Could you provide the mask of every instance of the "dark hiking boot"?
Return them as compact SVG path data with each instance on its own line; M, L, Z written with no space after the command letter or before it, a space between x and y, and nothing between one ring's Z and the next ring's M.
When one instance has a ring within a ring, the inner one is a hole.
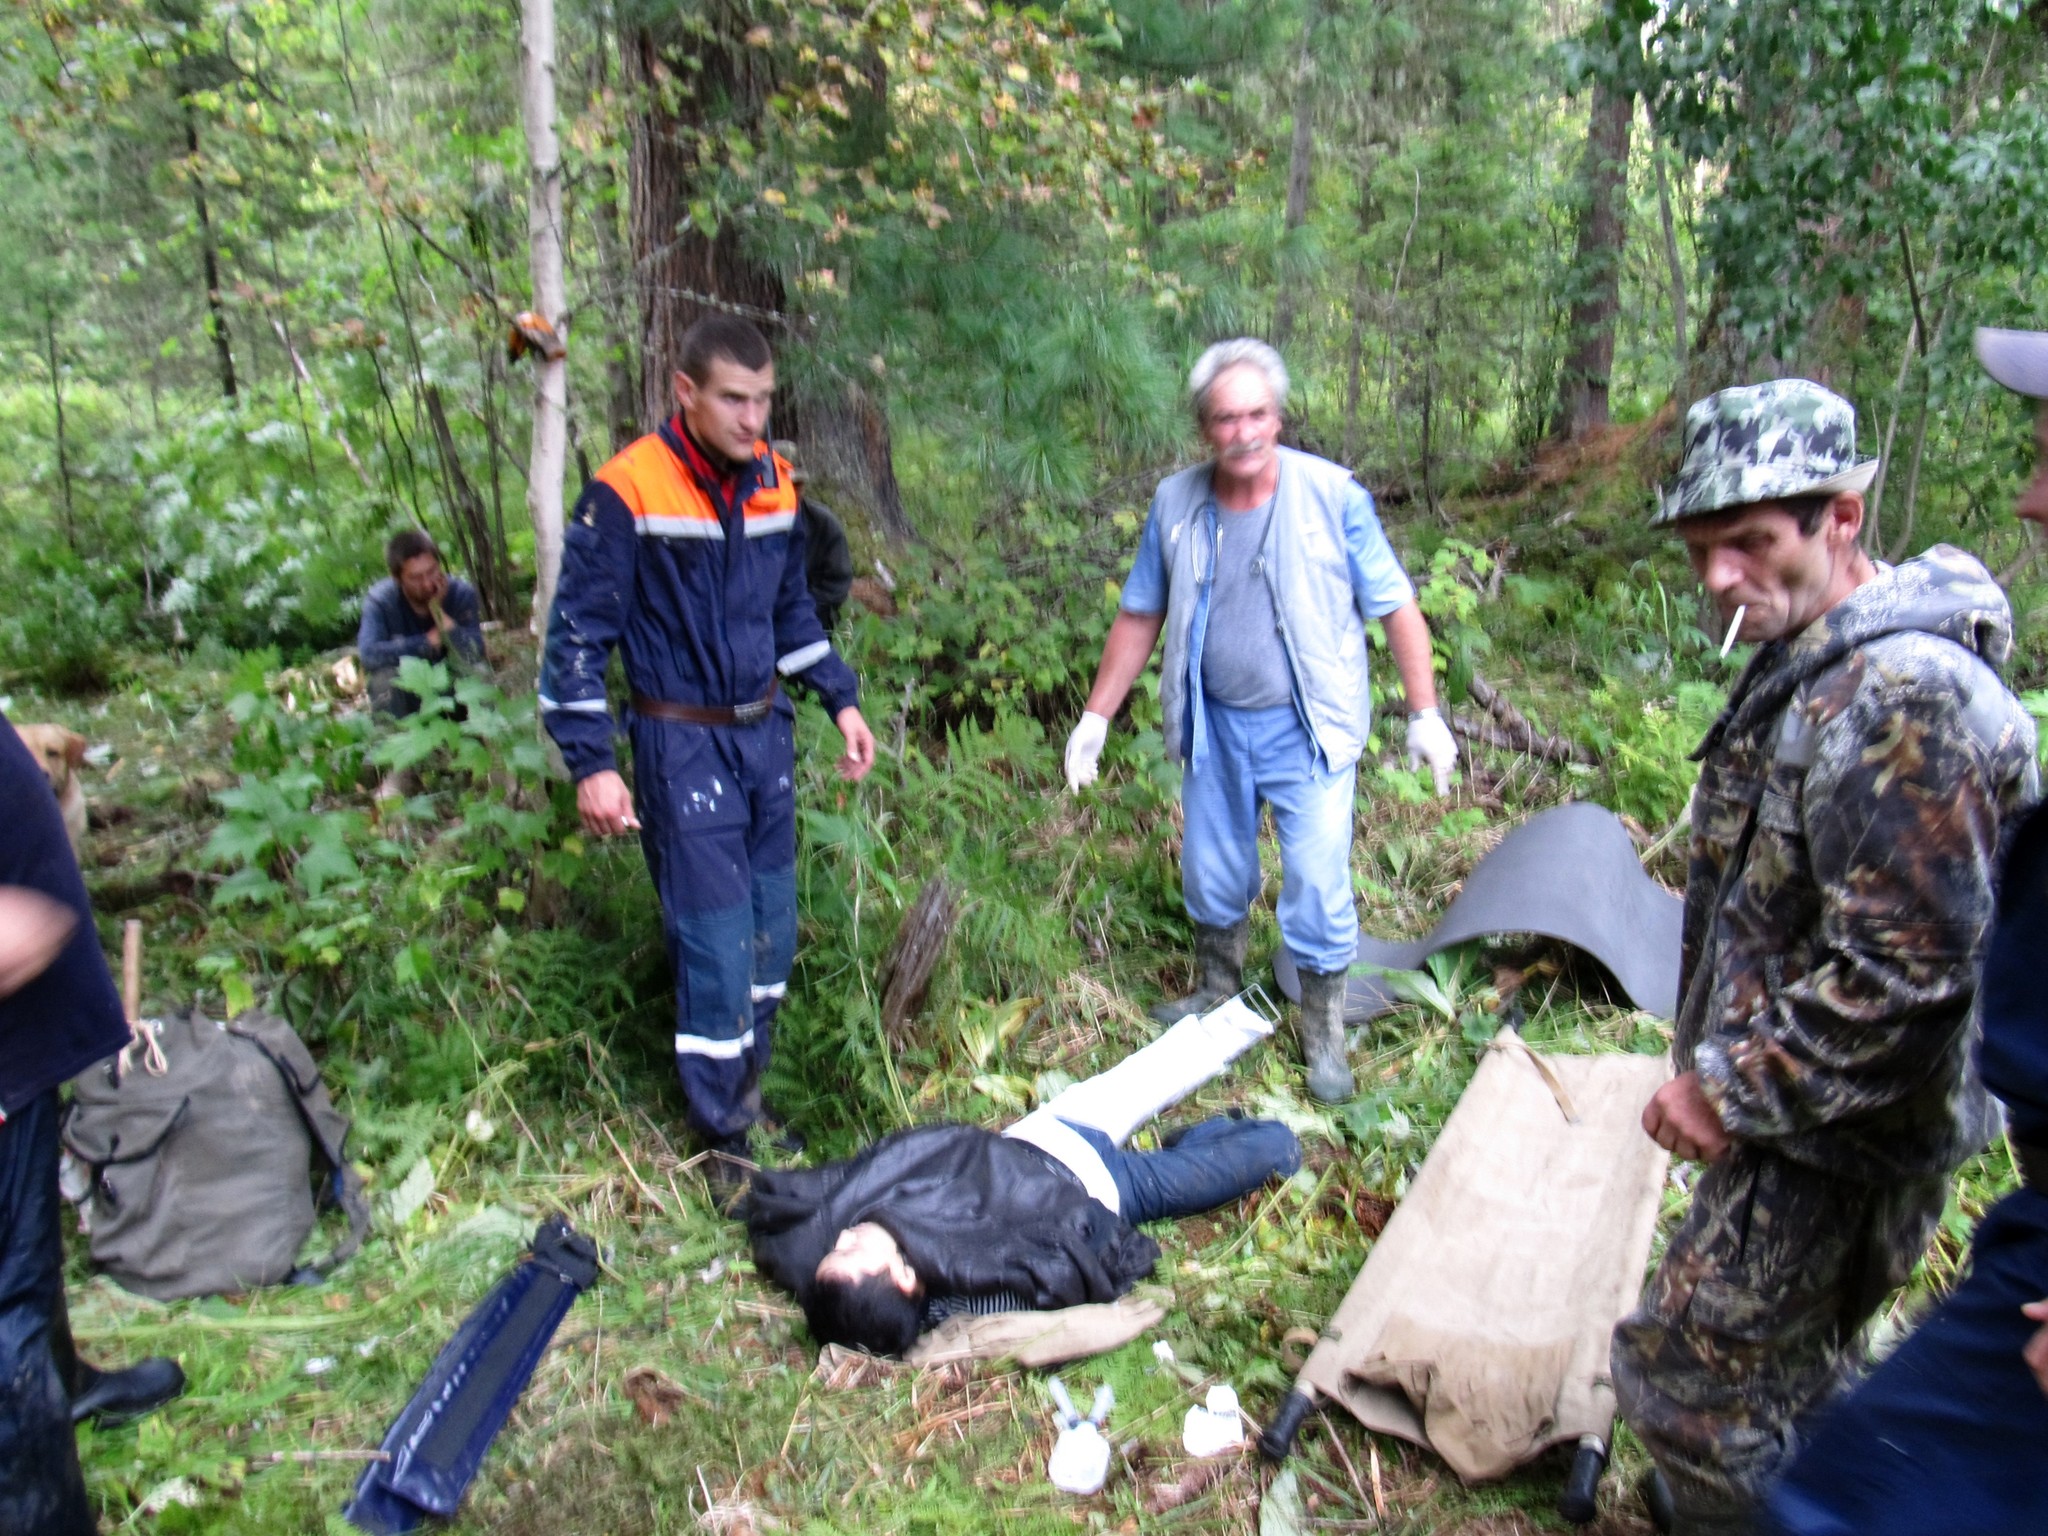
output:
M1191 1014L1202 1014L1241 991L1248 936L1248 918L1227 927L1216 927L1195 923L1195 990L1184 998L1166 1000L1147 1010L1154 1021L1170 1025Z
M731 1137L702 1139L700 1143L703 1155L697 1166L704 1177L713 1203L721 1213L730 1215L747 1190L752 1175L757 1169L745 1131Z
M1321 973L1303 968L1298 972L1301 992L1298 1028L1311 1096L1324 1103L1347 1102L1354 1094L1354 1082L1345 1050L1344 1010L1349 971Z
M800 1156L807 1148L806 1137L786 1123L786 1118L778 1108L765 1100L757 1086L748 1091L743 1103L753 1116L753 1125L771 1149L788 1156Z
M185 1388L185 1374L175 1361L162 1357L148 1357L124 1369L102 1371L79 1361L75 1370L70 1412L74 1424L89 1417L102 1426L117 1425L149 1414L180 1396Z

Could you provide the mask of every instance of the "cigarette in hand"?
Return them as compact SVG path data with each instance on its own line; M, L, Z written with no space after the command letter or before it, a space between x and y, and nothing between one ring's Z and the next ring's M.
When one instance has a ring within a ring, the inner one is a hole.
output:
M621 826L625 830L640 830L642 823L629 811L622 816Z
M1739 631L1746 613L1746 605L1739 605L1736 609L1719 652L1720 657L1724 659L1729 655L1737 639Z

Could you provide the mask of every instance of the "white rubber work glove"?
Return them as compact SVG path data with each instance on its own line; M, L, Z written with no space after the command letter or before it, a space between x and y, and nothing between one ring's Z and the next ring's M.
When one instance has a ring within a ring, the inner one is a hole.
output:
M1077 793L1097 779L1099 758L1105 744L1109 723L1107 717L1085 710L1069 738L1065 751L1065 773L1070 790Z
M1406 739L1407 764L1412 771L1426 761L1432 771L1437 795L1441 797L1449 792L1451 773L1458 756L1457 746L1451 730L1438 709L1432 707L1414 713L1408 721Z

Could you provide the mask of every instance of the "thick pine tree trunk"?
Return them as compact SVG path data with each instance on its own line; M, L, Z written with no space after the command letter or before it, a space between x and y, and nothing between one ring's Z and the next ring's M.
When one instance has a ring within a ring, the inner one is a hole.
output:
M771 89L764 53L741 41L748 20L738 12L715 8L706 16L713 34L689 36L647 26L622 29L619 39L623 82L646 106L633 120L628 157L629 234L639 312L640 419L650 428L674 413L673 381L682 333L711 309L753 319L779 351L803 344L782 312L786 295L779 275L746 252L740 227L728 220L709 238L686 219L700 172L691 139L706 126L756 133ZM858 380L821 376L807 388L779 390L774 431L797 438L818 475L859 502L879 532L898 542L913 536L893 469L891 434L884 404ZM694 69L679 63L686 48Z
M1604 79L1594 86L1582 178L1583 190L1573 268L1573 297L1569 327L1569 349L1561 372L1552 435L1569 441L1608 423L1610 376L1612 371L1622 251L1625 237L1626 181L1634 107L1634 92L1615 87Z
M740 229L729 220L709 239L687 217L699 169L691 138L713 123L751 136L757 131L769 82L761 50L748 49L734 29L744 18L713 6L704 18L715 35L694 35L686 42L674 30L634 26L620 32L621 67L626 84L646 105L633 124L628 157L631 243L640 316L641 419L650 426L674 414L673 384L682 333L707 310L722 310L751 318L777 343L784 295L778 274L750 259L742 247ZM686 47L697 67L687 70L680 61Z

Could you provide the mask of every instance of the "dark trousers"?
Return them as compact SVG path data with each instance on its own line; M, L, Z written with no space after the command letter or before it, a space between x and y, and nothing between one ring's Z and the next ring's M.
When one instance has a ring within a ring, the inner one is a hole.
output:
M1830 1410L1771 1496L1765 1530L1776 1536L2004 1536L2048 1531L2048 1398L2020 1354L2038 1325L2020 1314L2021 1305L2048 1297L2048 1192L2024 1190L2005 1198L1982 1220L1972 1250L1971 1272L1959 1287L1858 1390Z
M1672 1484L1680 1536L1743 1536L1751 1530L1764 1490L1788 1462L1811 1415L1854 1379L1862 1364L1861 1330L1888 1294L1906 1280L1935 1228L1948 1180L1923 1176L1870 1185L1793 1162L1755 1145L1738 1143L1726 1158L1706 1170L1637 1311L1617 1325L1610 1360L1621 1413Z
M1117 1187L1123 1220L1133 1225L1199 1214L1235 1200L1277 1175L1288 1176L1300 1167L1300 1146L1293 1132L1277 1121L1216 1117L1189 1127L1173 1145L1149 1153L1117 1147L1099 1129L1066 1121L1101 1157Z
M67 1388L53 1350L53 1321L62 1306L62 1264L58 1184L58 1096L54 1089L31 1102L0 1126L0 1532L23 1536L83 1536L96 1530L78 1461Z
M677 987L676 1060L691 1129L713 1140L741 1135L759 1115L758 1081L769 1059L772 1024L786 990L796 944L793 721L778 712L755 725L709 727L635 717L632 730L637 805L643 848L657 894Z

